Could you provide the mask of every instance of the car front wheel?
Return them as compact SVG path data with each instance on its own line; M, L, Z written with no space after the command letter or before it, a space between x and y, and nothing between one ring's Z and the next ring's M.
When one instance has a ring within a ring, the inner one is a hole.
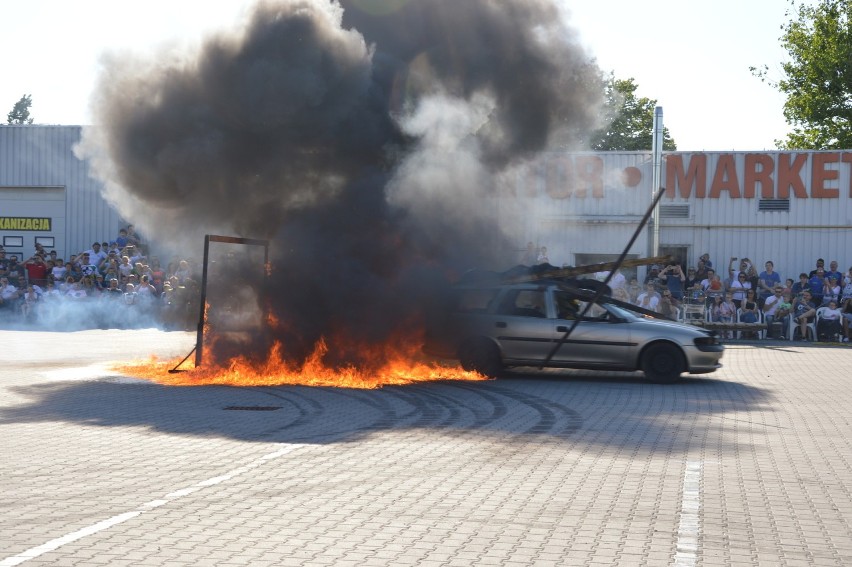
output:
M484 339L479 339L466 342L460 349L459 359L463 369L467 371L475 371L485 376L492 378L496 377L503 371L503 366L498 349L494 344Z
M652 345L643 354L641 366L646 378L655 383L662 384L670 384L676 382L684 370L683 356L678 348L670 344L661 343Z

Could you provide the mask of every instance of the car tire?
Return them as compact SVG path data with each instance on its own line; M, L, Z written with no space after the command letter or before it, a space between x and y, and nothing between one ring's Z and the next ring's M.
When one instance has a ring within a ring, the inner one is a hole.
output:
M674 345L663 343L658 343L649 346L642 356L641 367L647 379L652 382L660 384L670 384L679 380L680 376L684 371L684 364L683 357L679 349Z
M475 371L489 378L494 378L500 375L503 370L503 366L499 351L495 345L486 339L477 339L466 342L461 348L459 354L459 360L463 369L467 371Z

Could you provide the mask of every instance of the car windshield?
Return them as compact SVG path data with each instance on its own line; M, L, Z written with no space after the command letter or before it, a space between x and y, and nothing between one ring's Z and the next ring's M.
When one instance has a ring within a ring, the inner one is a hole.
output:
M607 302L604 306L607 310L616 316L623 319L630 321L635 320L639 318L636 313L630 311Z

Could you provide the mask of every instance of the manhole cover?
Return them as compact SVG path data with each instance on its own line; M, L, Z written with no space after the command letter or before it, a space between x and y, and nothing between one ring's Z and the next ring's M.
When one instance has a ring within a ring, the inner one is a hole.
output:
M244 411L272 411L276 410L281 409L281 406L229 406L224 408L225 410Z

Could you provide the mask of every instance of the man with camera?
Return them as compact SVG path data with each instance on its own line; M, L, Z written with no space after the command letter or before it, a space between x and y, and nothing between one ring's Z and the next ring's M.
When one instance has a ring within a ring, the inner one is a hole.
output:
M671 296L679 302L683 299L685 281L686 277L680 264L676 263L667 266L660 272L659 277L671 293Z

